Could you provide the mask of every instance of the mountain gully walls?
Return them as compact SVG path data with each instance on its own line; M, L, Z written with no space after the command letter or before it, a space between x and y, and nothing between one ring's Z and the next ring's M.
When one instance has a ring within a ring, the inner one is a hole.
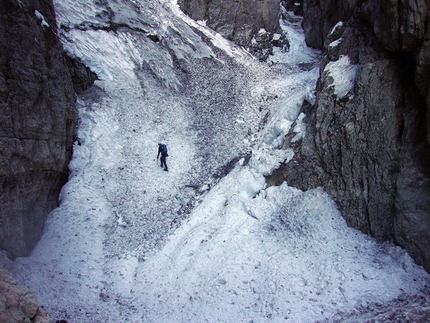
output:
M304 0L306 1L282 1L296 7L298 2L304 16L303 24L309 45L323 49L327 54L321 65L321 77L317 87L317 101L314 106L304 105L308 126L307 134L300 145L295 146L296 159L268 178L269 185L287 180L289 184L305 189L321 185L334 197L349 224L382 240L391 239L409 251L416 261L430 271L430 207L430 125L430 97L429 92L430 64L429 3L423 0L376 1ZM0 249L6 250L11 258L28 255L40 237L46 214L56 206L59 190L67 179L67 168L77 118L74 102L74 85L67 65L74 71L78 70L72 61L66 59L56 34L55 16L51 0L37 0L27 3L11 0L0 0L0 91L1 121L0 134L1 156ZM181 5L197 19L207 19L209 25L239 43L250 41L251 35L261 27L273 33L278 27L279 9L277 1L256 1L252 10L242 1L199 1L191 10L191 1L184 0ZM324 71L326 65L346 55L356 68L355 85L347 95L338 98L333 87L333 78ZM344 23L333 30L338 20ZM261 10L254 9L261 5L265 5Z
M303 24L306 34L308 45L324 50L326 55L321 65L321 76L317 86L317 103L312 107L308 104L303 105L307 116L307 133L302 143L293 147L296 152L295 159L268 178L269 186L286 180L289 184L305 189L321 185L334 197L349 225L382 240L392 240L407 250L417 262L430 271L430 150L430 100L429 89L430 65L429 2L422 0L384 0L356 1L320 0L306 0L302 2L304 19ZM349 57L350 63L356 70L353 87L347 95L340 97L335 93L333 76L329 74L326 68L330 62L336 62L345 55Z
M1 191L0 212L0 250L5 250L10 258L28 255L39 239L43 231L45 218L50 211L57 206L58 194L68 175L68 166L77 118L72 78L67 67L63 49L56 35L57 31L52 0L21 1L17 0L0 0L0 112L1 116L0 137L0 187Z

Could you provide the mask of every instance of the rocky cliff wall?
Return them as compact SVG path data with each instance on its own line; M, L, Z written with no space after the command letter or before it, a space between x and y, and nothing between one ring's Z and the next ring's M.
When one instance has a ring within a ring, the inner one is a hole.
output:
M226 38L242 46L249 46L254 36L263 28L269 33L274 33L279 31L280 4L280 0L180 0L178 2L182 10L191 17L196 20L204 20L209 27L218 32Z
M409 251L416 261L430 271L430 147L430 100L429 89L430 65L429 2L424 0L371 0L367 1L305 0L303 4L304 27L309 45L323 49L326 54L321 66L321 76L317 86L317 101L314 107L304 104L304 110L307 114L307 133L302 143L295 146L296 155L294 160L267 179L270 185L286 180L289 184L305 189L321 185L335 198L349 225L383 240L392 240ZM351 86L342 89L340 80Z
M57 205L58 193L68 177L68 166L77 118L72 79L67 66L62 47L56 35L57 30L52 0L21 1L17 0L0 0L0 148L0 250L5 250L11 258L28 255L41 236L46 216Z

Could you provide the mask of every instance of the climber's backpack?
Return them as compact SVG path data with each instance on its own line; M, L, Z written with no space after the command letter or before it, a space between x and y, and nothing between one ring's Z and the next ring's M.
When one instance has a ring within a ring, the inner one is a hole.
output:
M168 157L167 148L166 144L162 144L161 146L161 150L162 156Z

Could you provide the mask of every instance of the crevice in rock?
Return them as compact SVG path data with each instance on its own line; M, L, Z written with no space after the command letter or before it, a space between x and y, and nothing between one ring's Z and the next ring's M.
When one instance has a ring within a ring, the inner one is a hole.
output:
M97 74L91 71L89 67L84 64L77 58L73 58L65 53L65 57L67 66L70 72L73 83L74 90L78 94L82 93L93 85L95 80L99 80Z

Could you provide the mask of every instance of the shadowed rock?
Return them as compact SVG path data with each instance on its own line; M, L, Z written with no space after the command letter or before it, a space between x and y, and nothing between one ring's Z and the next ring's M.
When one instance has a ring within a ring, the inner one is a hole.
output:
M430 271L430 188L429 81L430 55L428 27L429 5L427 1L339 1L335 0L319 1L304 1L304 26L308 44L325 50L326 56L321 65L321 75L317 88L317 101L315 106L306 108L308 129L302 144L295 147L296 153L294 160L267 179L270 185L286 180L289 184L305 189L321 185L334 197L349 225L382 240L392 240L409 251L416 261ZM350 59L348 67L356 71L350 91L338 96L335 79L345 76L345 70L335 76L330 71L330 66L339 62L342 57ZM344 23L336 25L340 20Z

